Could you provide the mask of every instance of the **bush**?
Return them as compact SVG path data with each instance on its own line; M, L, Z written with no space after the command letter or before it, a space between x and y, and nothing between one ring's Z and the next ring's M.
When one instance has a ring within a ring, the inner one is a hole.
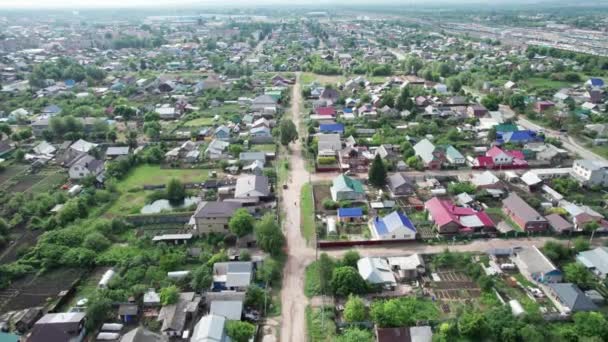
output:
M332 198L325 198L322 203L325 210L335 210L338 208L339 204L331 199Z
M334 157L318 157L317 160L318 164L323 165L332 165L336 163L336 158Z

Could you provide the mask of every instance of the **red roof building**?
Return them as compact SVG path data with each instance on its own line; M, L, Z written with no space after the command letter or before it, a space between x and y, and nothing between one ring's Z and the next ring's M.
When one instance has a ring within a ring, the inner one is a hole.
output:
M335 108L331 107L319 107L315 109L315 111L317 115L336 116L336 112Z
M425 208L429 213L429 219L434 221L436 227L440 234L470 233L482 230L495 230L495 224L485 212L477 211L471 208L455 206L451 200L444 200L434 197L425 203Z
M502 150L499 146L494 146L484 154L486 156L477 156L472 165L476 169L486 169L509 168L524 168L528 166L523 152L519 150Z

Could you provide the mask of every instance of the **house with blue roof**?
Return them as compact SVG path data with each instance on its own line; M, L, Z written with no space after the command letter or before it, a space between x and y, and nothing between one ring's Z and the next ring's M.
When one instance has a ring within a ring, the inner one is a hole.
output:
M403 213L399 211L393 211L393 212L383 217L376 216L371 220L369 225L372 237L375 240L412 240L416 239L416 229L410 219Z
M52 105L47 106L42 109L42 114L53 116L61 113L62 109L58 106L54 104L50 104Z
M332 124L320 124L319 129L321 133L329 134L330 133L340 134L340 135L344 133L344 124L338 123L334 123Z
M496 139L497 144L509 143L522 145L527 143L540 142L544 141L544 137L537 134L537 132L530 130L517 130L519 131L505 132L497 132Z
M599 78L590 78L585 84L590 87L601 88L603 88L605 85L603 79Z
M363 211L361 207L357 207L355 208L339 208L338 211L338 221L341 222L357 222L362 220L364 215L363 216Z

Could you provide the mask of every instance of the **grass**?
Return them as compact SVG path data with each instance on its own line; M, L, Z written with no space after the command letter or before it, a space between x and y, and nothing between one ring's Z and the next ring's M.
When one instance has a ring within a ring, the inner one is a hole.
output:
M214 120L213 117L202 117L195 119L191 120L184 123L183 126L188 127L210 126L214 124Z
M533 77L528 79L524 82L527 89L539 91L539 92L552 90L556 91L560 89L565 87L569 87L572 83L564 81L559 81L543 78L537 77Z
M39 182L30 187L27 191L31 193L40 193L50 191L56 189L60 186L67 180L67 175L63 172L54 172L49 175Z
M105 214L106 217L114 217L123 215L134 214L138 214L140 210L145 204L146 198L149 191L138 191L134 192L124 192L117 201L115 201Z
M253 146L252 144L250 150L252 151L267 152L275 152L276 150L276 145L274 144L254 144Z
M208 179L209 173L214 170L202 169L161 169L161 167L157 165L141 165L132 170L127 177L118 183L117 186L121 191L125 191L142 188L145 185L160 185L168 183L173 178L179 179L183 183L202 182Z
M519 273L514 275L514 278L524 286L527 287L536 287L536 285L525 278L522 274Z
M608 145L603 145L601 146L594 146L590 148L591 151L605 158L608 158Z
M318 262L314 261L306 267L305 276L305 281L304 292L306 296L310 298L317 295L321 295L320 274L318 270Z
M340 75L322 75L306 72L301 75L300 79L301 83L305 86L315 81L321 84L333 84L347 80L344 76Z
M301 188L300 200L301 216L301 226L302 234L307 241L310 242L310 240L314 238L315 231L314 212L314 206L312 194L312 186L309 182Z
M306 319L308 335L308 341L316 342L319 341L335 341L336 337L336 327L334 321L334 315L333 308L329 307L314 309L309 306L306 309Z

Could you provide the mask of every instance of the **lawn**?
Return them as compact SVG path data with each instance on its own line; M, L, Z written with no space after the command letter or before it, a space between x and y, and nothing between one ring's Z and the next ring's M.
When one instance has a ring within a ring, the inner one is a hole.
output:
M250 150L252 151L267 152L275 152L276 150L276 145L274 144L254 144L253 146L252 144Z
M309 182L302 187L300 197L301 219L301 226L302 234L307 241L310 242L310 240L314 238L315 231L314 212L313 207L314 205L312 195L312 186Z
M544 78L536 77L532 77L524 82L526 86L526 89L531 90L536 90L537 92L552 91L558 91L559 89L571 86L571 82L562 81L558 81Z
M193 127L210 126L214 124L214 122L213 117L203 117L195 119L185 122L184 125L186 127Z
M117 184L119 190L123 191L128 191L132 189L142 188L145 185L159 185L166 184L173 178L179 179L182 183L202 182L208 179L209 173L214 170L202 169L161 169L161 167L157 165L141 165L132 170L127 177Z
M105 214L106 217L114 217L124 215L135 214L139 214L141 209L145 205L147 195L150 191L145 191L141 191L129 192L123 192L119 199L115 201Z

